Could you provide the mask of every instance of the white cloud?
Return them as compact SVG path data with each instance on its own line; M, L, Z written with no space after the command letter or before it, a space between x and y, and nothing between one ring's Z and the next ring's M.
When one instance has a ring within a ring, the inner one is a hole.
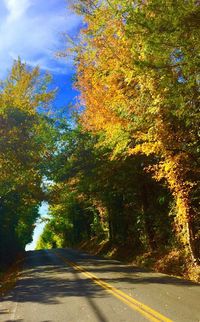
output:
M19 56L32 66L40 65L41 68L56 73L66 73L70 71L70 67L72 63L71 59L67 60L67 59L60 61L55 58L55 53L61 49L63 45L63 40L60 34L64 32L72 34L76 31L81 22L81 19L67 9L65 0L50 0L46 1L38 0L4 0L4 5L5 9L3 18L1 14L0 27L0 34L1 38L0 49L0 79L11 66L13 60Z
M18 19L24 15L26 11L29 7L31 5L31 1L29 0L4 0L5 5L9 13L7 18L8 22L12 23L14 21Z

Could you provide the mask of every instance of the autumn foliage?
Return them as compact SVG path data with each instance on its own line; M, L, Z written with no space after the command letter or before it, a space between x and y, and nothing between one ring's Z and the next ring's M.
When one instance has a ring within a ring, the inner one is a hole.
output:
M35 223L40 214L38 212L40 203L44 200L44 193L42 189L42 177L43 179L42 166L46 160L46 156L51 144L47 134L50 133L50 127L44 115L38 113L38 108L46 107L52 99L54 94L53 91L47 91L48 77L41 76L38 68L31 70L19 60L14 62L12 69L7 78L1 83L0 98L0 270L10 264L18 253L24 250L27 243L31 242Z
M81 33L81 44L75 48L77 55L77 87L81 92L81 103L85 106L85 110L81 117L81 122L85 129L99 134L99 145L112 147L111 158L125 157L138 154L153 156L154 160L146 169L157 180L165 180L176 202L176 213L174 226L176 234L192 261L196 262L199 257L199 156L199 122L200 118L199 109L199 38L200 34L198 20L200 15L199 6L195 1L144 1L120 1L112 0L100 3L93 1L89 11L89 2L79 2L76 7L77 11L84 15L86 26Z
M74 108L75 117L67 121L63 117L55 122L44 113L39 112L41 108L48 107L55 93L47 90L48 77L42 80L37 68L31 71L19 61L15 63L12 72L0 91L1 153L0 159L2 172L0 180L2 196L1 227L10 227L9 235L3 231L2 240L8 249L14 243L21 249L31 239L32 227L38 215L38 206L41 200L48 200L50 207L50 216L37 248L66 247L94 237L129 249L136 256L161 256L166 255L166 260L172 268L174 256L181 270L188 272L199 265L200 255L200 116L199 98L200 92L200 31L199 27L200 15L199 1L189 0L166 1L162 0L137 1L123 0L78 0L73 2L73 9L83 17L83 26L78 39L72 48L76 70L75 86L79 91L79 105ZM40 188L45 180L51 182L45 189ZM163 263L161 259L156 266L162 267Z

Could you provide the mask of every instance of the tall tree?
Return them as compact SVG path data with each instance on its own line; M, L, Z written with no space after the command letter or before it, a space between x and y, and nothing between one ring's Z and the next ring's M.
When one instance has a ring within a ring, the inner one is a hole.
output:
M88 6L91 1L78 1L76 8L84 16L86 25L82 32L80 45L75 48L77 55L77 87L81 92L82 104L86 107L81 118L85 128L101 135L101 145L112 147L114 158L118 155L130 155L139 153L155 156L154 165L150 165L149 170L157 180L165 179L176 201L176 214L175 227L176 233L188 256L194 264L200 256L199 251L199 184L199 118L199 42L200 34L198 23L200 14L199 5L196 1L192 0L185 2L181 0L168 2L155 0L145 2L135 1L133 6L132 1L109 0L104 2L92 1L92 6Z
M150 176L143 171L141 164L143 162L147 162L144 157L139 156L116 160L109 160L110 152L108 148L97 147L98 137L88 133L84 133L80 126L72 130L68 129L66 133L62 132L65 140L65 144L60 144L59 153L53 159L51 170L51 179L53 183L49 191L50 212L51 218L41 239L39 245L45 247L60 246L65 246L71 244L75 244L85 239L95 236L101 238L109 239L111 243L126 245L135 249L134 253L149 250L153 251L163 243L165 246L170 245L171 237L171 221L168 217L169 207L169 194L167 190L153 181Z
M0 169L1 173L0 180L0 195L1 193L0 206L1 209L0 218L1 225L0 230L0 261L1 265L8 263L15 257L17 252L24 249L26 244L31 241L34 224L38 216L38 208L40 203L44 198L44 194L41 187L43 174L41 165L45 162L48 154L49 148L52 143L49 139L50 137L51 126L46 117L42 114L38 114L37 109L43 107L47 107L50 103L54 95L54 91L48 91L48 85L49 77L41 76L38 67L32 70L19 60L14 62L12 69L6 80L1 84L0 97Z

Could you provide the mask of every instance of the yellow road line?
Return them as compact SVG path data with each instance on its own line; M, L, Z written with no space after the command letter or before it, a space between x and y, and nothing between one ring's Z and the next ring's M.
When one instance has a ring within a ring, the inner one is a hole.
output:
M113 295L125 303L130 307L136 311L137 311L147 318L149 320L153 322L171 322L173 321L158 312L144 304L136 300L130 296L118 289L105 282L93 274L87 271L81 266L77 265L77 264L54 252L55 255L59 257L66 263L70 266L79 271L83 274L88 277L95 283L100 286Z

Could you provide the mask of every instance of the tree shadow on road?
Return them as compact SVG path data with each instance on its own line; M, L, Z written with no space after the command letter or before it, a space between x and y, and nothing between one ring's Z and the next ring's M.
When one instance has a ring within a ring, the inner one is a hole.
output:
M41 303L45 305L56 305L61 303L63 298L78 297L76 298L84 297L95 315L98 321L106 322L107 320L95 299L102 298L106 300L112 296L101 287L95 284L91 279L64 262L61 258L54 255L56 253L63 257L75 262L86 271L92 273L103 281L112 285L126 292L126 289L130 291L134 290L137 285L156 284L183 286L198 286L198 284L172 277L162 274L135 267L124 265L117 261L103 259L84 254L84 256L78 256L78 251L73 254L67 254L65 250L56 250L46 252L42 251L34 252L28 254L26 261L24 265L24 269L15 288L2 298L2 302L8 301L22 303ZM7 314L3 309L0 314ZM67 301L67 305L70 305L70 301ZM11 322L11 320L3 320L7 322ZM19 322L24 320L18 320Z
M73 250L71 258L70 255L66 255L68 259L73 261L74 253L77 254L76 263L82 267L87 271L96 274L102 274L101 279L103 279L108 282L124 282L134 284L164 284L182 286L188 286L193 287L200 286L199 284L191 281L182 279L177 277L171 276L153 271L149 269L133 266L135 265L128 265L124 264L117 260L104 259L96 256L94 256L84 253L83 254L78 251ZM59 249L55 252L65 257L66 251L63 249ZM108 275L113 275L110 279ZM105 274L106 276L108 276L104 279Z
M77 297L76 298L84 297L91 308L98 321L107 322L107 319L102 312L102 308L97 305L94 298L101 298L105 299L110 296L107 292L97 285L91 282L91 278L81 278L81 274L76 272L73 268L69 267L58 258L54 256L53 259L54 263L52 265L52 260L51 256L43 256L42 263L38 257L33 254L28 257L24 267L24 269L17 284L14 289L4 296L2 302L35 303L41 303L45 305L57 305L61 303L60 300L63 298ZM66 306L66 311L67 313L67 305L71 305L69 300ZM12 322L12 320L5 320L7 322ZM1 312L5 315L5 310ZM20 322L24 320L21 318Z

